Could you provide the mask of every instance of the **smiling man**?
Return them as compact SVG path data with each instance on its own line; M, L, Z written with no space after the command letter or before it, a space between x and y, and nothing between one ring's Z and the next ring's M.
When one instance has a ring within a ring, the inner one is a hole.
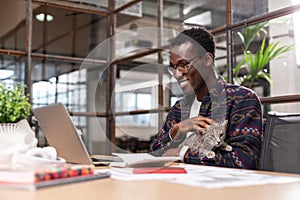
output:
M182 32L172 41L171 46L170 63L169 70L175 77L180 87L186 95L181 99L177 101L168 114L163 126L155 139L151 142L151 152L156 155L171 156L181 156L183 161L187 163L253 169L259 168L258 167L262 136L262 119L261 104L256 94L251 90L247 88L225 82L223 78L217 75L214 64L215 56L215 44L213 35L204 28L193 28ZM180 145L185 139L194 133L201 133L213 123L225 121L224 120L228 121L225 140L232 148L230 152L219 149L215 149L215 158L200 157L201 149L192 149L188 146L184 146ZM198 102L198 106L193 106L193 102L195 95ZM196 113L196 117L190 117L190 113Z

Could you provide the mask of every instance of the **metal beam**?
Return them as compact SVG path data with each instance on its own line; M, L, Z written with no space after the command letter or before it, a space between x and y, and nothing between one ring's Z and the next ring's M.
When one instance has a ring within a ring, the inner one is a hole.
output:
M55 0L32 0L33 3L35 3L43 5L55 7L63 9L71 10L79 12L87 13L91 14L95 14L99 15L106 16L109 14L108 10L100 7L85 5L72 2L61 1Z
M25 53L27 57L27 59L25 65L24 83L26 84L25 93L25 94L29 95L29 102L31 102L31 62L32 56L31 58L32 46L32 2L31 0L27 0L26 3L26 21L25 26L26 34L25 49Z

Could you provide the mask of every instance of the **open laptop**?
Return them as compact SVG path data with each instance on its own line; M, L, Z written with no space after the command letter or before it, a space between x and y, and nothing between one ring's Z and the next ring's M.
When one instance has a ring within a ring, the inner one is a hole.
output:
M64 158L67 162L71 163L82 164L90 164L99 165L115 161L122 161L122 159L118 157L112 156L100 155L96 155L90 156L73 122L64 104L60 103L53 104L49 104L49 105L32 109L32 111L37 120L39 125L45 136L50 146L56 148L58 156Z

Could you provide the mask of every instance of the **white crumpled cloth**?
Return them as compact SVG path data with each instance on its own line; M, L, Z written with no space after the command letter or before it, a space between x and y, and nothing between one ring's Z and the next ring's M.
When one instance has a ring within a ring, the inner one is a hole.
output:
M65 160L57 157L57 153L55 147L45 147L43 148L37 147L37 140L34 132L30 127L26 119L24 119L16 123L0 124L0 166L10 166L15 164L28 165L37 165L53 163L60 163L65 162Z

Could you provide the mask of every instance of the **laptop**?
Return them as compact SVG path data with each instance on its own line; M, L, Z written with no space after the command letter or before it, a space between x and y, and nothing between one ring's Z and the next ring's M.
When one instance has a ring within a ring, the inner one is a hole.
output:
M58 156L64 158L68 163L83 164L92 164L97 165L108 164L115 161L118 162L122 161L122 159L118 157L114 156L102 155L89 155L85 145L82 140L79 134L77 129L74 124L64 104L60 103L49 104L49 105L32 109L32 111L37 120L39 125L47 140L50 146L56 148Z

